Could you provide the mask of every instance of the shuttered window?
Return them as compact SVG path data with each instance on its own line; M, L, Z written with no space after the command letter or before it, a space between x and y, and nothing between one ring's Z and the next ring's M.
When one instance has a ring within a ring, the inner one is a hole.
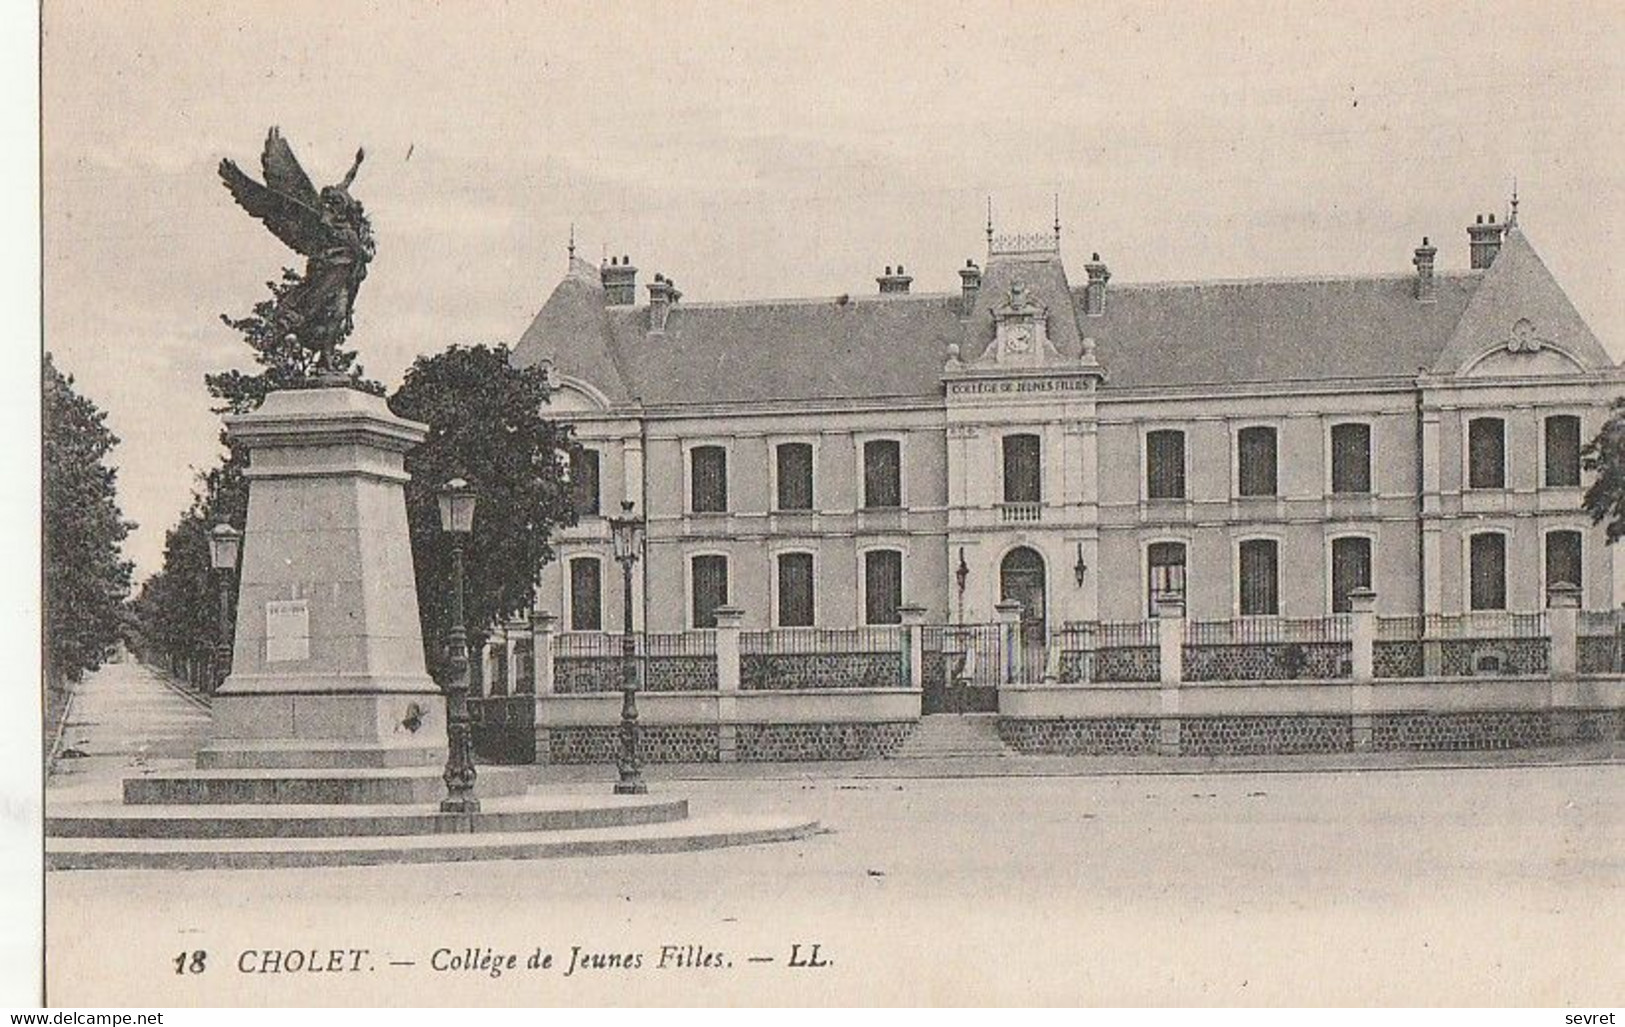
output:
M1469 487L1475 489L1499 489L1505 487L1505 459L1504 422L1498 418L1474 418L1469 423Z
M1042 498L1041 446L1039 436L1030 434L1006 435L1002 441L1003 452L1004 502L1009 503L1039 503Z
M579 557L570 560L570 629L576 631L599 631L603 629L601 560L591 557Z
M1469 542L1470 564L1470 609L1475 610L1506 610L1506 537L1499 533L1483 533L1472 535Z
M1279 613L1278 545L1274 540L1262 539L1243 541L1239 547L1239 567L1240 613L1245 616L1262 615L1274 615Z
M1237 434L1238 458L1238 495L1245 497L1264 497L1277 495L1277 435L1275 429L1262 426L1242 428Z
M1183 499L1185 495L1185 446L1184 433L1177 430L1157 430L1146 433L1147 495L1150 500Z
M863 451L864 477L864 507L869 508L893 508L901 506L900 455L900 444L895 440L872 440L864 444Z
M570 487L574 509L578 517L597 516L600 512L600 453L591 449L581 449L570 462Z
M810 627L814 625L814 566L812 553L786 553L780 555L777 562L778 588L778 626L783 627Z
M1582 535L1579 531L1550 531L1546 536L1545 565L1547 586L1562 583L1583 587Z
M1342 494L1362 494L1372 492L1371 457L1371 430L1369 425L1361 423L1345 423L1332 426L1331 433L1332 492Z
M1148 615L1155 616L1158 599L1164 595L1183 595L1186 587L1186 546L1181 542L1160 542L1151 544L1147 550L1148 581L1147 586L1147 603Z
M813 449L809 443L786 443L776 446L777 498L777 509L783 511L803 511L813 509Z
M1549 487L1575 487L1581 483L1581 433L1580 418L1570 415L1560 415L1546 418L1544 443L1545 485Z
M717 623L716 610L728 604L728 567L726 557L718 555L693 556L691 567L693 624L696 629L716 628Z
M880 625L901 623L900 608L902 604L902 554L894 550L870 550L864 556L865 600L865 623Z
M691 511L696 513L725 512L728 508L727 451L721 446L697 446L690 451L691 465Z
M1372 549L1370 539L1362 537L1346 537L1333 539L1331 556L1332 592L1332 613L1349 613L1352 609L1350 594L1357 589L1368 589L1372 587Z

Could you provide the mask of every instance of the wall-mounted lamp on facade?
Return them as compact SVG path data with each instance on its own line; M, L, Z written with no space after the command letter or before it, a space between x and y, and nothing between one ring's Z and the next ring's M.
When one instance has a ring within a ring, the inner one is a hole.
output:
M955 574L956 585L959 595L963 597L969 573L969 569L965 557L965 551L962 546L959 550L958 564Z
M1074 569L1075 581L1078 587L1082 587L1084 583L1086 573L1088 568L1084 558L1083 549L1080 541L1077 545L1077 554Z

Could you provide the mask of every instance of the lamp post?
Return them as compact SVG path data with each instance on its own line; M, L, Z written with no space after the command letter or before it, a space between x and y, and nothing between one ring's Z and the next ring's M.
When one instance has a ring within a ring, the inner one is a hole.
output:
M469 668L464 613L464 580L463 545L472 528L477 496L465 480L457 478L447 482L438 492L441 527L451 537L453 566L453 590L447 653L452 675L446 684L448 756L443 776L448 794L439 807L444 813L474 813L480 810L479 800L472 795L477 775L473 757L467 702Z
M614 794L646 794L647 788L641 776L638 749L639 728L636 704L637 674L635 637L633 631L633 611L632 590L633 570L644 544L645 520L633 514L633 501L623 500L621 516L610 519L614 556L622 568L623 590L622 682L623 700L620 729L621 750L617 765L620 776L614 787Z
M210 685L211 692L220 685L229 672L232 653L231 588L231 577L237 566L241 549L242 533L227 523L219 523L211 530L209 541L211 566L216 573L218 593L218 626L216 648L217 675Z

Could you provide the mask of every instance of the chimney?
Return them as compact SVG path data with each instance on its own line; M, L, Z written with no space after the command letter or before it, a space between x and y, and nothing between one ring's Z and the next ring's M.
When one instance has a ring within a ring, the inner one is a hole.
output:
M1084 266L1089 279L1085 292L1084 312L1086 316L1101 316L1105 313L1106 290L1107 284L1111 276L1107 266L1101 262L1099 253L1093 253L1089 262Z
M1421 246L1414 251L1413 263L1417 271L1415 290L1416 299L1423 303L1432 303L1436 301L1436 283L1434 275L1434 265L1437 248L1431 245L1428 238L1424 236Z
M1506 225L1496 223L1494 213L1486 215L1479 215L1474 223L1468 227L1470 242L1470 265L1472 269L1480 270L1489 268L1498 253Z
M961 317L969 317L976 301L981 284L982 272L972 259L967 259L965 266L959 272L962 283Z
M876 278L880 294L908 294L912 278L906 274L903 266L898 264L894 274L892 266L887 266L883 275Z
M682 295L675 285L676 282L657 272L652 283L647 286L649 294L649 331L654 332L663 332L666 327L671 309Z
M610 257L608 263L602 265L600 270L601 280L606 293L606 303L611 306L633 305L636 301L635 288L637 269L633 266L629 256L623 256L619 258Z

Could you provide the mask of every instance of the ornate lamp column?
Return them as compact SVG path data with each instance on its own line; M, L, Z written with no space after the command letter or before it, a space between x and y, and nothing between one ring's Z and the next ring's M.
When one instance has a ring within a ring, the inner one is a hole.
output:
M477 775L474 763L467 702L469 669L464 608L464 580L463 545L472 528L477 497L466 481L459 478L447 482L438 493L441 528L452 538L453 586L450 630L448 634L447 653L453 674L446 685L448 756L443 776L448 794L441 804L441 811L448 813L472 813L480 811L479 800L472 795Z
M218 591L218 626L216 646L217 676L210 683L210 691L217 689L229 673L232 654L231 581L236 570L241 549L242 533L227 523L219 523L212 529L209 539L211 565L216 575Z
M633 629L633 603L632 592L633 570L643 548L645 536L645 520L633 514L633 502L625 499L621 505L623 515L610 519L615 560L621 565L623 575L622 704L620 732L621 750L617 764L620 776L614 787L614 794L646 794L647 788L641 776L638 752L639 729L636 696L638 673L636 658L636 641Z

